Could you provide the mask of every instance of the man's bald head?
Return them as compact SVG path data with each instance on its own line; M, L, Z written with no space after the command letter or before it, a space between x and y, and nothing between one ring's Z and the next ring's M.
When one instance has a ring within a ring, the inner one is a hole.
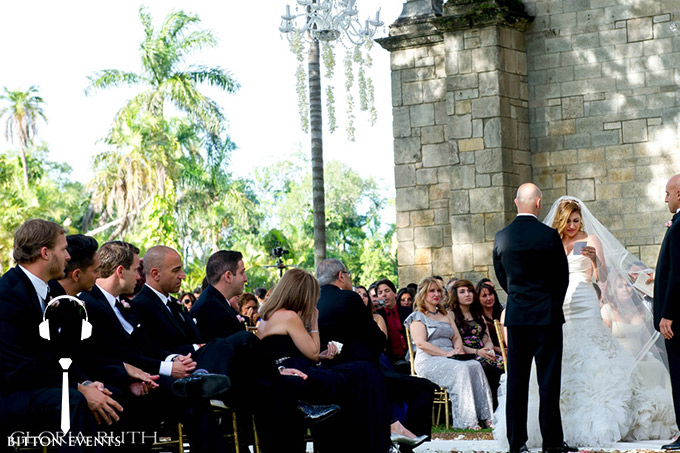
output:
M156 245L147 250L143 258L144 266L144 274L148 277L153 269L162 269L168 257L179 254L175 250L169 247L161 245Z
M515 200L516 205L519 213L529 213L537 216L540 213L542 200L542 193L539 187L532 183L523 183L518 189Z
M680 174L676 174L667 181L666 188L666 198L665 200L671 213L675 213L680 207Z

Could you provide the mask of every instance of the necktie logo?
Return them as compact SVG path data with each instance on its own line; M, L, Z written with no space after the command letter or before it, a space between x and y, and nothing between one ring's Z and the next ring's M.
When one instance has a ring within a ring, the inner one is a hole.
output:
M52 299L47 305L43 314L43 320L39 326L39 333L42 338L51 342L60 357L59 362L62 369L62 388L61 427L64 434L70 430L70 412L68 369L72 363L72 359L68 357L81 341L90 337L92 333L92 326L89 322L87 312L83 302L73 296L65 295Z

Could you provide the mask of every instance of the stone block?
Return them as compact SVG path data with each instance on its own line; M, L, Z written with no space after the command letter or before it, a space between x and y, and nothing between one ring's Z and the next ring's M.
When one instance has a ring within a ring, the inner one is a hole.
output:
M418 81L416 82L411 82L403 83L402 88L402 101L403 105L412 105L421 104L423 101L423 97L422 82Z
M483 120L481 119L473 119L472 122L472 137L475 138L482 138L483 136Z
M475 72L491 71L501 69L500 54L500 48L495 46L490 47L485 47L471 50L472 67L472 71Z
M415 165L395 165L395 187L403 187L414 186L416 182L415 173Z
M430 226L426 227L421 227L415 228L415 238L414 242L416 249L420 248L435 247L441 247L443 243L443 237L442 235L443 231L441 226Z
M547 54L561 52L569 51L572 49L571 38L570 36L560 36L558 37L545 39L545 49Z
M595 63L593 64L586 64L574 66L574 78L578 80L581 79L587 79L600 78L602 74L601 69L601 63Z
M631 167L627 168L620 168L610 169L608 172L608 181L612 183L622 183L631 182L635 181L635 168Z
M487 118L496 117L501 115L501 107L500 100L496 97L483 97L485 98L475 99L472 102L472 112L473 118Z
M451 173L449 168L443 167L437 169L437 181L440 183L450 183L451 181ZM453 165L458 164L458 162L454 162L456 163L452 163Z
M451 230L452 240L454 244L466 244L483 241L484 223L484 216L480 214L472 214L470 215L455 215L451 217Z
M399 210L396 214L396 226L398 229L408 227L410 224L410 213L408 212L399 212Z
M458 165L451 168L451 184L452 188L457 189L469 189L475 187L475 170L474 166L470 165Z
M435 119L435 125L446 125L448 121L448 117L447 110L446 101L443 100L438 102L434 103Z
M401 72L399 71L392 71L391 76L391 83L392 103L393 107L397 107L402 105L402 91L401 76L400 78Z
M497 149L486 149L475 151L475 163L477 172L482 173L495 173L503 170L503 153L502 149L495 148Z
M473 262L474 266L489 265L493 265L493 242L482 242L473 244Z
M626 29L613 29L611 30L606 30L600 31L599 35L600 35L599 41L601 46L618 44L627 43L627 34Z
M398 228L397 231L397 238L398 242L413 241L414 236L414 232L413 228Z
M450 156L448 144L444 143L439 144L422 145L422 162L424 167L435 167L449 165L450 163Z
M493 187L487 188L470 189L470 211L473 213L486 213L502 211L504 207L504 196L502 187Z
M434 168L422 168L415 171L416 177L416 185L422 185L435 184L438 182L437 173L438 175L438 170Z
M573 97L568 97L563 99L562 106L562 118L566 120L566 119L579 118L584 116L584 111L583 96L575 96Z
M584 33L572 35L571 44L572 49L589 49L594 48L599 46L599 34L596 32L592 32L590 33Z
M453 260L452 249L449 245L448 247L444 247L432 249L433 256L432 269L432 275L451 275L453 266L452 263Z
M591 136L587 132L583 134L576 134L568 135L564 137L564 148L569 149L575 148L580 149L589 147L591 143Z
M634 151L632 145L622 145L618 146L611 146L606 148L605 152L606 152L604 160L610 163L614 161L618 161L627 159L631 159L634 155Z
M454 97L456 101L464 100L469 99L475 99L479 97L479 92L478 88L474 88L472 89L458 90L454 92Z
M446 200L448 203L448 198L451 188L450 184L441 183L439 184L429 185L429 198L432 206L434 200Z
M484 139L484 145L489 148L495 148L501 146L501 139L502 135L501 126L501 118L491 118L484 121L484 129L483 133Z
M633 120L627 121L622 122L622 129L623 143L635 143L647 141L647 125L645 119L641 119L637 120Z
M477 174L475 178L475 186L478 187L487 187L491 186L491 178L489 174Z
M421 159L420 138L416 137L411 137L409 138L396 138L394 141L395 165L419 162Z
M584 163L601 162L605 160L605 152L604 148L590 148L586 149L578 149L578 163Z
M464 100L460 101L456 101L455 104L455 110L458 115L466 114L470 114L472 110L471 109L471 100Z
M427 80L435 78L435 69L432 65L427 67L421 67L410 69L406 69L402 70L402 82L409 82Z
M470 213L469 194L468 190L451 190L450 206L452 215L465 214ZM452 186L455 186L455 180L452 175Z
M653 33L652 18L648 17L633 19L628 20L626 29L627 31L628 42L633 42L647 40L654 38Z
M416 248L415 253L415 265L430 265L432 262L432 250L429 248Z
M408 107L399 107L397 108L393 108L393 133L395 138L405 137L409 137L411 134L410 115Z
M571 195L581 199L583 201L593 201L595 198L594 180L590 179L569 179L567 182L567 193Z
M426 210L413 211L410 213L411 217L410 218L411 226L418 227L427 226L431 226L434 221L434 212L431 208Z
M479 83L478 81L479 92L481 96L490 96L499 94L499 76L497 72L484 72L479 74Z
M397 258L399 265L411 265L415 263L415 250L414 243L410 241L403 242L399 241L397 248Z
M574 120L565 120L561 121L553 121L549 123L549 133L552 135L563 135L574 134L576 131L575 123Z
M434 225L450 225L450 218L448 206L448 197L447 199L447 206L445 207L434 209Z
M530 64L529 66L530 70L538 70L551 68L555 68L560 66L560 55L559 53L553 54L537 55L529 59Z
M434 119L434 108L433 104L423 104L419 105L415 105L408 108L410 109L411 125L412 127L416 127L431 126L435 124Z
M444 135L445 131L445 127L440 125L436 126L423 127L421 130L421 142L423 145L430 144L441 143L445 141Z
M454 241L452 248L452 260L453 270L454 274L459 274L473 269L472 244L458 244Z
M445 99L445 85L444 80L440 79L436 79L432 80L423 81L422 86L423 102L437 102Z
M578 150L566 150L564 151L557 151L551 153L551 161L553 166L567 165L574 164L578 162Z
M457 115L450 117L448 125L448 135L449 139L457 139L468 138L472 136L472 114L465 114L463 115Z
M456 75L447 77L446 82L446 89L450 91L461 90L475 88L479 86L478 73L474 73L472 74L468 74Z
M415 283L419 282L424 278L432 275L432 265L412 265L402 266L402 264L399 260L399 265L398 274L400 286L402 286L400 282L404 282L404 285L411 283Z
M591 136L591 140L592 146L599 147L597 146L618 145L620 142L620 133L617 129L613 131L605 131L597 133L593 133Z
M404 49L402 50L397 50L391 53L391 66L392 70L396 70L409 68L413 68L415 63L414 58L414 49Z
M397 211L408 211L428 209L429 207L429 200L427 187L410 187L406 188L397 188L396 191L395 203Z

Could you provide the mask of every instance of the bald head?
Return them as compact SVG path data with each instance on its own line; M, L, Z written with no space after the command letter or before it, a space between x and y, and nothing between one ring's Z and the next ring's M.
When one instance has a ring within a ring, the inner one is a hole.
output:
M515 200L516 205L519 213L529 213L537 216L540 213L542 196L541 190L534 183L523 183L518 189Z
M148 249L143 258L144 266L144 274L148 277L153 269L162 269L168 257L172 256L179 255L175 250L167 246L157 245Z
M680 174L676 174L667 181L666 188L666 196L665 200L671 213L675 213L680 207Z

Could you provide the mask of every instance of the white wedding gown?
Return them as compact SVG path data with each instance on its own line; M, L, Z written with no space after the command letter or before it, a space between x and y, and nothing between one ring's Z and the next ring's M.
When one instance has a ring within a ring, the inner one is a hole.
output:
M636 365L633 356L620 344L603 324L600 313L599 302L590 278L591 260L581 255L568 254L569 284L563 308L566 322L563 328L563 348L560 407L565 441L571 446L609 447L613 443L621 440L670 439L675 430L675 420L670 390L653 382L646 381ZM538 417L538 388L535 372L533 368L530 385L528 415L528 448L534 448L542 445ZM508 444L505 419L505 381L503 378L499 392L499 405L494 415L494 436L506 449Z

